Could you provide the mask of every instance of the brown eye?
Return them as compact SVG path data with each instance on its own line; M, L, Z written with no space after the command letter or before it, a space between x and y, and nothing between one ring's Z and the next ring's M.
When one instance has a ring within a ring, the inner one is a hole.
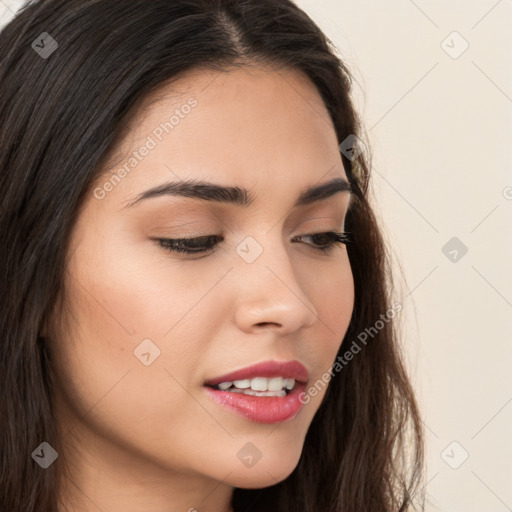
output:
M349 242L349 238L347 233L341 232L326 232L324 233L320 233L308 235L303 235L293 238L294 241L298 239L309 238L317 240L320 240L320 245L313 245L313 249L324 252L325 253L329 253L341 244L345 244Z
M192 238L170 239L155 239L156 242L162 247L172 252L191 254L208 252L213 249L215 245L222 241L222 237L215 235Z

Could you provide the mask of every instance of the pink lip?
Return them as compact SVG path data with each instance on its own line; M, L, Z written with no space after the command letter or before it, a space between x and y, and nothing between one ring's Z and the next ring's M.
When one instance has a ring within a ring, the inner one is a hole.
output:
M270 378L275 377L292 378L299 382L305 383L308 378L308 371L300 362L296 361L281 362L273 361L264 361L254 365L211 379L207 380L204 384L208 386L214 386L224 382L232 382L236 380L240 380L249 379L255 377L265 377Z
M299 398L305 389L308 378L308 371L302 364L297 361L282 362L270 361L266 361L206 381L203 388L207 395L217 403L257 423L279 423L294 418L302 408L303 403ZM257 376L270 378L274 377L293 378L296 382L290 393L282 397L245 395L241 393L218 390L207 386L214 386L222 382L231 382L237 380L249 379Z
M306 387L305 383L297 383L288 395L281 397L244 395L240 393L217 390L209 387L204 386L203 389L208 395L212 399L217 403L237 413L254 422L261 423L280 423L292 419L298 414L304 404L300 399L301 394L305 391Z

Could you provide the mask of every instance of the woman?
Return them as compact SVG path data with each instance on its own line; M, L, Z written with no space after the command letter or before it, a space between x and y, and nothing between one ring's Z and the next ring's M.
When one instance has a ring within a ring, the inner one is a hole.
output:
M357 144L363 136L350 96L351 76L326 38L308 16L289 0L43 0L29 3L2 32L0 113L1 246L2 308L1 510L31 511L321 511L403 511L422 501L418 488L423 460L421 423L413 393L401 362L393 320L402 305L390 303L391 283L386 249L368 198L370 158Z

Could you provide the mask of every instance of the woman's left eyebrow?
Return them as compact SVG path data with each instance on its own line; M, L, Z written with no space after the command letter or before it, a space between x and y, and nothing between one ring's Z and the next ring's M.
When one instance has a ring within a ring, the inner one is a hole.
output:
M167 182L147 190L128 202L123 208L130 207L144 200L167 195L193 198L208 201L231 204L246 208L252 204L254 198L248 190L238 187L225 186L201 180L189 179L181 181ZM311 204L318 201L327 199L340 192L347 192L351 194L353 190L349 182L344 177L338 177L326 182L311 186L302 191L294 204L294 208Z

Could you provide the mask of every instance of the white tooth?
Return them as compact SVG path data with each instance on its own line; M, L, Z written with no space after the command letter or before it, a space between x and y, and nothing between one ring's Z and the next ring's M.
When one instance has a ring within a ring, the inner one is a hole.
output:
M263 377L256 377L252 379L251 380L251 388L256 391L266 391L267 389L267 385L268 379L267 379Z
M246 389L244 390L236 391L243 394L253 395L256 395L257 393L257 392L250 389Z
M281 389L282 390L275 391L259 392L255 392L255 395L258 396L274 396L279 397L286 396L286 392L285 391Z
M223 382L218 384L218 388L221 390L225 390L232 386L233 382Z
M279 397L287 396L285 390L273 391L265 391L263 392L255 391L251 389L233 389L229 392L237 393L254 396Z
M236 388L242 389L246 389L250 387L251 385L251 380L249 379L246 379L242 380L237 380L233 383Z
M286 389L290 390L293 389L293 388L295 384L295 380L293 378L289 378L287 379L286 380L286 386L285 384Z
M277 391L282 389L283 387L283 378L281 377L275 377L277 378L272 378L268 379L268 384L267 386L269 391Z

